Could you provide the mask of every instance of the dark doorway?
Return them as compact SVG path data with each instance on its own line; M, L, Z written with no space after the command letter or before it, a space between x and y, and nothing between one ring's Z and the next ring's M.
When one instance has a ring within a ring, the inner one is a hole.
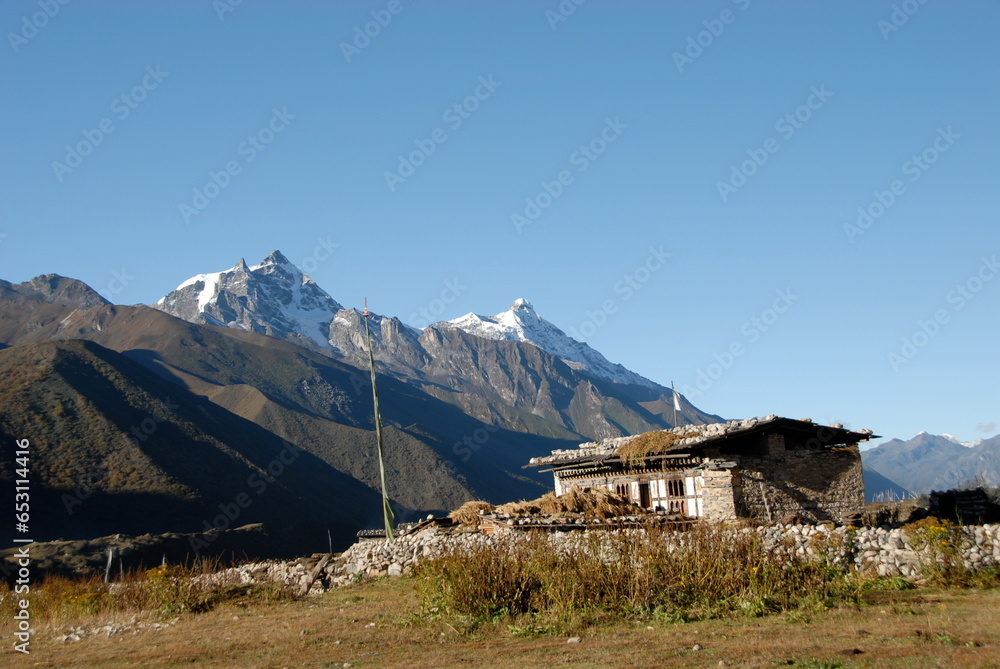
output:
M641 507L649 509L651 505L651 499L649 486L649 482L639 482L639 503Z

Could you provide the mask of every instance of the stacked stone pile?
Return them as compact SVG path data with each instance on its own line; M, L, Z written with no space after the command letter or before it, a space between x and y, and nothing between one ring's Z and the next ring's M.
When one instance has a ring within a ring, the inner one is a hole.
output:
M410 573L420 561L438 556L450 550L466 550L490 544L504 544L527 539L527 533L512 530L490 534L444 528L428 527L422 531L390 541L361 541L336 557L318 555L289 562L272 562L248 564L224 572L219 577L234 578L243 583L266 580L277 580L312 594L322 592L330 588L382 576L397 576ZM901 529L845 527L826 525L780 525L730 530L734 532L755 532L760 533L765 549L777 555L792 555L819 560L882 576L917 577L923 567L935 557L932 548ZM962 538L953 549L967 568L973 569L1000 564L1000 524L957 528ZM607 534L608 530L582 530L572 532L551 532L545 535L563 550L569 550L589 532L596 531ZM667 536L683 542L684 532Z
M193 579L207 587L231 585L241 585L276 581L308 594L319 594L326 590L319 578L313 578L313 573L324 555L315 555L290 561L267 561L248 563L208 575L198 576Z

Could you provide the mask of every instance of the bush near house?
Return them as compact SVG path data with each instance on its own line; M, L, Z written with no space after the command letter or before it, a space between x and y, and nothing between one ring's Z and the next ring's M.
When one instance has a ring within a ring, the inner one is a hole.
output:
M643 531L585 535L570 547L553 545L544 534L529 534L505 544L481 546L470 550L454 549L416 569L423 610L430 614L454 614L485 622L500 616L543 614L564 622L581 614L642 615L678 620L691 620L741 614L760 615L834 601L855 601L861 588L858 576L824 563L800 559L790 552L766 551L758 533L723 534L721 529L704 525L687 531L680 542L664 542L661 529L655 526Z

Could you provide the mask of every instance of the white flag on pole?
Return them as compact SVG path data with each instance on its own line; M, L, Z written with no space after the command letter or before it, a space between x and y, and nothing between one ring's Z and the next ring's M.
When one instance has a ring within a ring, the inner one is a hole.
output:
M679 395L674 389L673 391L673 399L674 409L677 411L681 410L680 404Z

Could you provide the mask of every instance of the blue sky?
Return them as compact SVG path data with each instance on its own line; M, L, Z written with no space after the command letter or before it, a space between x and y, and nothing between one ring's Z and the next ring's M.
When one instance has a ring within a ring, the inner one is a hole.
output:
M421 309L439 319L504 311L515 298L528 297L542 316L635 371L684 391L698 407L731 418L772 413L871 428L881 435L906 438L923 429L969 440L998 433L998 270L997 68L1000 9L996 2L597 2L262 2L15 2L3 3L0 195L0 278L19 282L50 271L83 280L119 304L151 303L194 274L221 270L280 249L340 302L415 321Z

